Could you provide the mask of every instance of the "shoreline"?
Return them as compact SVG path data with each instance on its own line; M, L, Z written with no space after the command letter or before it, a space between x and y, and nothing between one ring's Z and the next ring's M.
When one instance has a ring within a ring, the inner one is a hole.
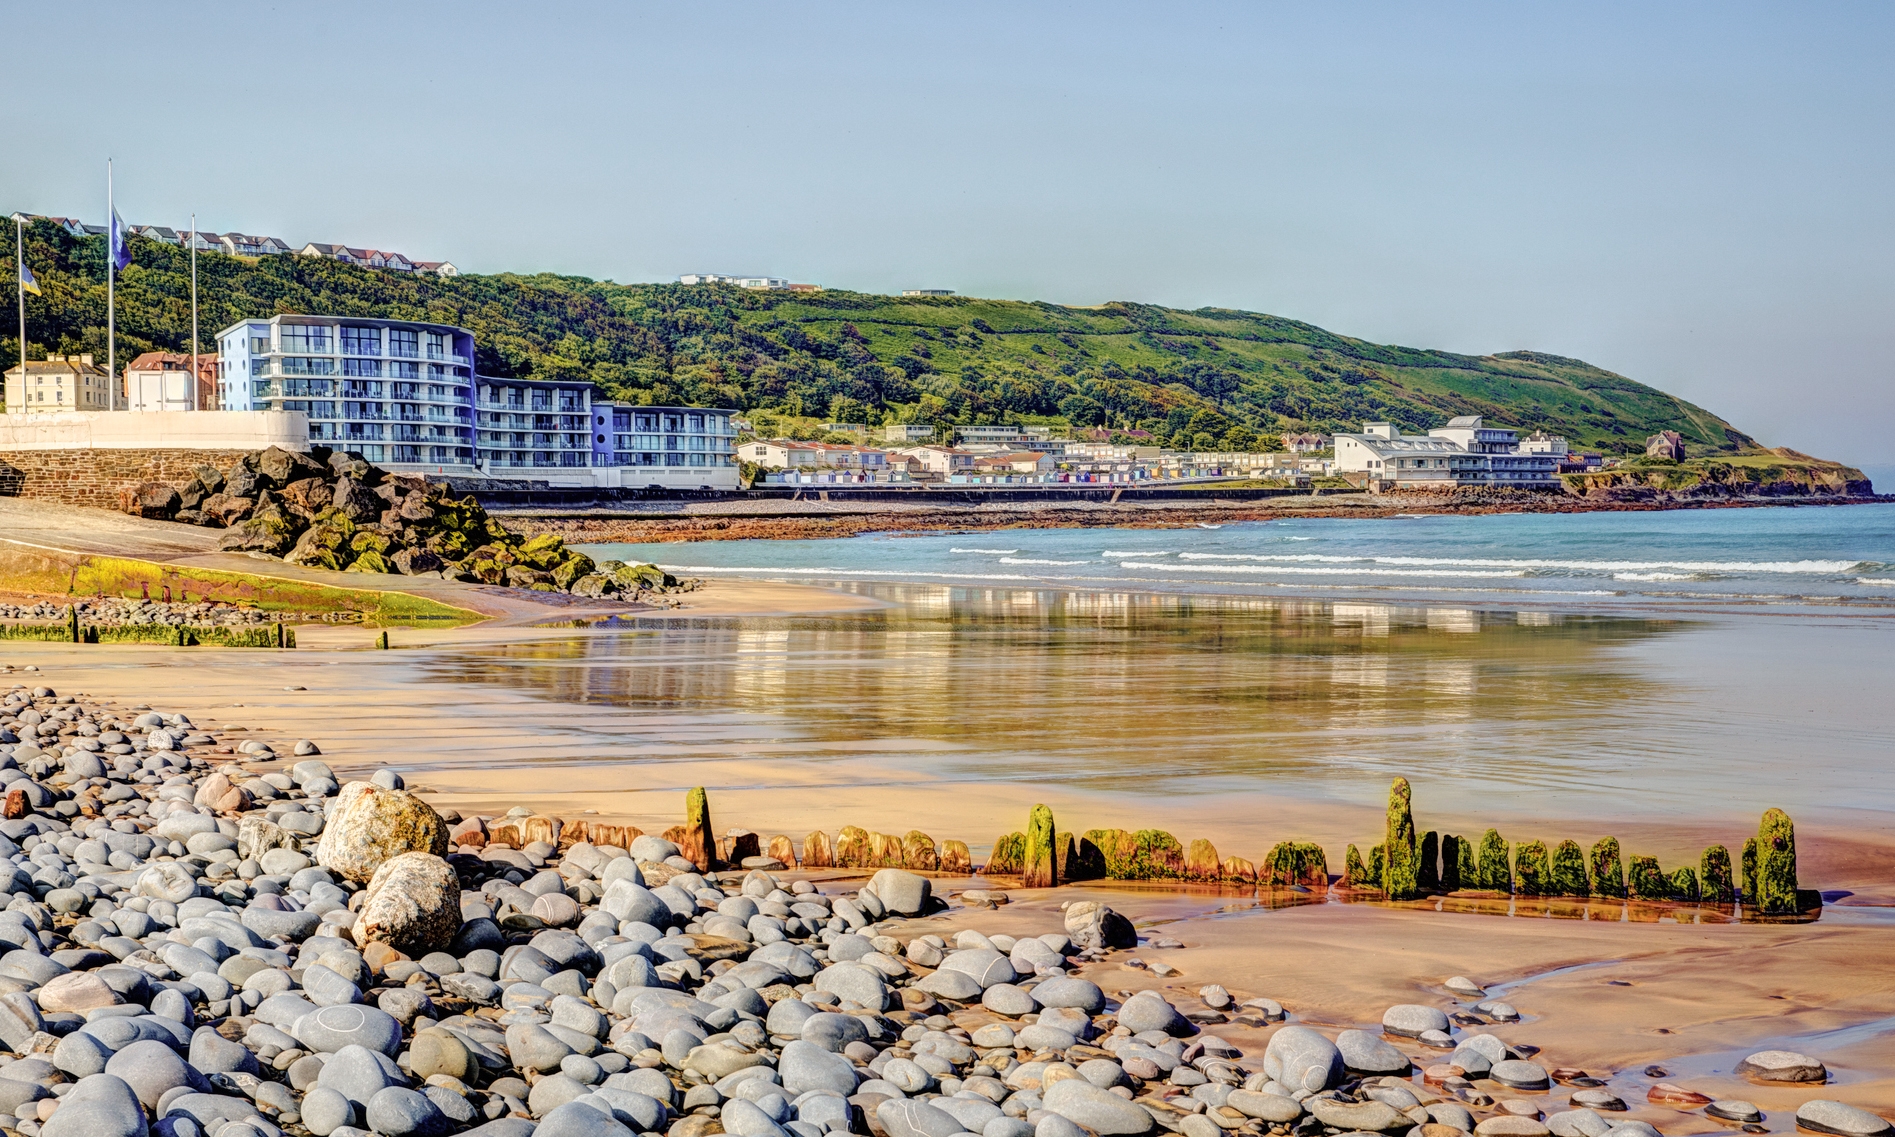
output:
M1163 529L1294 517L1384 519L1411 516L1477 516L1507 514L1572 514L1888 504L1895 497L1793 496L1655 501L1603 501L1586 497L1525 494L1454 498L1416 493L1311 495L1250 502L1064 502L1029 505L986 503L965 505L836 501L693 503L665 511L497 509L493 515L532 534L553 533L574 544L633 544L752 539L787 540L838 538L868 534L988 532L1010 529L1100 528Z

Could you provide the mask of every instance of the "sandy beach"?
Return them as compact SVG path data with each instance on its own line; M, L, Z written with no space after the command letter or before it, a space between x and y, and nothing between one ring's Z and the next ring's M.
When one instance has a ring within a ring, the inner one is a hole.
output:
M1115 961L1088 970L1109 992L1156 986L1184 1006L1204 982L1283 1001L1299 1021L1338 1027L1371 1024L1390 1003L1438 998L1442 979L1461 973L1508 995L1527 1017L1495 1033L1542 1047L1547 1063L1586 1068L1667 1132L1710 1131L1716 1122L1643 1103L1650 1063L1701 1092L1750 1098L1775 1115L1810 1095L1804 1090L1747 1085L1729 1073L1736 1060L1757 1048L1819 1049L1855 1103L1895 1110L1895 925L1887 916L1895 897L1895 841L1884 826L1806 825L1800 836L1802 875L1837 901L1815 925L1732 924L1692 906L1487 904L1448 900L1411 905L1324 902L1279 907L1247 890L1094 884L1014 894L1014 904L920 923L1025 932L1056 929L1062 902L1095 897L1186 946L1135 953L1182 970L1169 980ZM421 678L442 656L473 649L558 659L578 640L607 633L550 616L540 627L512 620L456 630L395 630L390 652L372 650L372 629L309 626L295 654L0 644L0 662L38 664L42 681L132 704L160 706L273 743L313 738L344 776L392 766L441 808L497 815L518 804L554 816L630 823L654 832L679 821L683 786L711 784L714 824L791 835L852 824L896 834L915 828L984 850L999 833L1021 825L1031 800L1050 804L1063 827L1154 826L1213 840L1224 854L1260 858L1270 842L1291 837L1323 843L1337 872L1343 844L1373 840L1380 812L1359 804L1253 792L1210 803L1198 798L1127 800L1080 785L1019 786L1008 782L933 784L909 770L839 772L775 744L750 754L663 753L700 727L686 708L637 714L586 698L583 683L569 691L483 682L478 690ZM779 622L877 610L875 598L800 585L715 580L673 612L645 615L669 626L739 621ZM1745 836L1727 823L1592 817L1563 799L1545 821L1582 842L1611 831L1630 846L1695 847ZM574 731L623 735L626 761L561 763ZM1423 818L1428 828L1478 830L1479 817L1437 810ZM1263 1041L1234 1026L1229 1036L1247 1048ZM939 880L948 891L975 882Z

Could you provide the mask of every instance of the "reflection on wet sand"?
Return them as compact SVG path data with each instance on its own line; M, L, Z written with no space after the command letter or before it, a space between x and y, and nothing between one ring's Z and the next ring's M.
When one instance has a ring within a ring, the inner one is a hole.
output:
M787 760L811 761L836 752L925 750L937 778L1070 783L1130 793L1198 793L1288 779L1314 785L1338 773L1424 772L1432 787L1454 778L1484 787L1596 788L1668 741L1651 735L1653 712L1671 694L1614 653L1679 631L1679 621L1176 595L878 585L860 587L898 605L882 611L841 617L757 620L642 619L621 633L456 651L426 665L439 682L501 684L564 702L692 714L688 739L670 733L665 750L781 746Z

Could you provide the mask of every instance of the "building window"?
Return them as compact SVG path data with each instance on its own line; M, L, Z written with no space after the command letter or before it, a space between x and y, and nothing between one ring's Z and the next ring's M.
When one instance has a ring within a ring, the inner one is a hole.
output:
M380 361L371 359L360 359L344 358L342 362L342 374L349 376L379 377L381 373L381 366Z
M419 379L419 365L411 362L390 361L387 366L387 374L390 378L403 379Z
M340 333L341 348L344 355L367 356L377 356L381 354L381 343L380 330L375 328L343 326Z
M634 429L641 432L655 432L658 428L658 416L654 414L647 414L641 413L634 416L635 425Z
M388 331L388 355L406 359L414 359L419 357L419 334L416 330L391 328Z
M345 380L343 393L346 398L369 398L378 399L382 397L383 389L383 384L379 382Z
M326 326L282 324L279 329L282 351L326 354L331 351L330 329Z

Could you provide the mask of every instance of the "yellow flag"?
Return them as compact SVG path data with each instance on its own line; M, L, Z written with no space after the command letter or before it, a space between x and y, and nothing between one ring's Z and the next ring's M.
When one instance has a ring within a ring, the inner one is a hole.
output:
M18 283L20 288L37 296L42 295L40 287L30 270L22 261L19 266L19 272Z

